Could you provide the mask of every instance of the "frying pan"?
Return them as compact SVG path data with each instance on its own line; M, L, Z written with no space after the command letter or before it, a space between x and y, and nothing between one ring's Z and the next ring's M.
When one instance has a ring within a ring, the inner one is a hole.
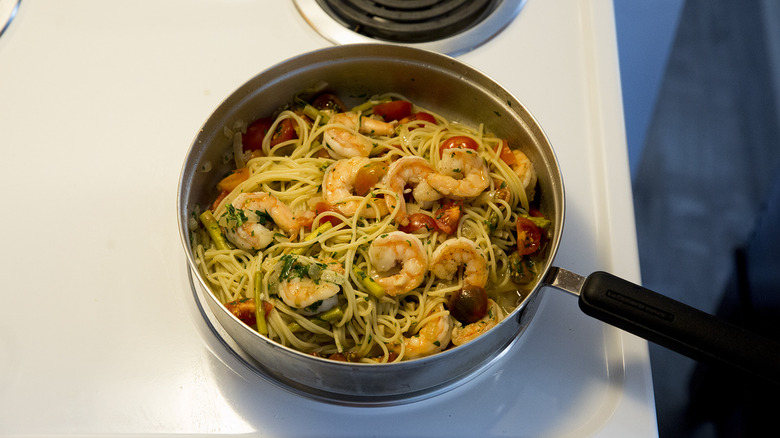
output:
M780 380L780 351L776 344L688 306L602 271L585 277L553 265L564 226L565 206L563 180L552 145L535 119L517 99L487 76L452 57L420 49L384 44L357 44L330 47L291 58L255 76L226 98L204 123L188 151L179 180L177 209L179 229L194 285L224 330L240 348L257 361L259 371L280 386L304 396L333 403L360 406L393 405L424 399L448 390L497 361L530 324L539 303L540 289L549 286L578 295L580 308L589 315L691 357L724 363L776 382ZM429 108L450 119L472 124L483 123L496 135L521 148L534 163L538 176L540 209L552 222L550 238L544 250L544 262L537 265L541 275L519 305L497 326L467 344L425 358L390 364L345 363L314 357L275 343L243 324L216 299L197 270L189 239L193 212L214 200L216 181L230 169L224 157L230 154L232 141L223 134L224 127L232 127L237 120L251 121L272 113L290 101L291 95L325 82L349 104L375 94L397 91L422 107Z

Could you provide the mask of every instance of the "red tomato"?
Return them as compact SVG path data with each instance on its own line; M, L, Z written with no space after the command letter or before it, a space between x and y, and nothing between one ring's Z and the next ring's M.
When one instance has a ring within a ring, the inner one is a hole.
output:
M247 298L230 302L224 305L229 311L246 324L250 326L256 324L256 315L255 313L256 307L254 299L245 299Z
M251 123L247 128L246 132L242 137L242 141L244 150L249 150L253 151L261 149L263 140L268 133L274 121L271 117L259 119ZM278 124L270 141L270 145L274 146L282 142L297 138L297 134L295 130L295 124L291 119L286 119Z
M541 238L541 232L537 226L529 219L522 217L518 217L516 226L517 230L518 253L521 255L526 255L531 254L539 250Z
M512 165L516 164L516 158L514 154L510 148L509 148L507 140L502 140L502 144L498 153L500 158L508 165Z
M433 230L437 228L437 224L433 217L422 213L414 213L408 216L409 224L399 227L399 230L403 232L412 234L420 231L425 232Z
M242 137L242 141L244 150L260 150L262 146L262 141L273 123L273 119L269 117L259 119L251 123L247 128L246 132Z
M219 204L230 192L226 190L222 190L219 194L212 205L211 209L212 211L216 209Z
M262 302L264 314L267 320L268 316L274 308L274 304L268 301L264 300Z
M318 202L315 206L315 211L318 216L323 213L332 212L339 212L333 206L326 202ZM326 222L330 222L332 226L336 226L341 223L343 223L341 219L335 216L326 214L320 219L320 223Z
M447 234L452 234L456 231L461 215L461 201L453 201L444 205L437 210L434 215L434 219L438 229Z
M408 101L401 100L397 100L379 104L373 107L373 114L381 116L386 121L400 120L411 115L412 103Z
M327 109L331 109L337 112L343 112L347 111L345 106L338 96L332 93L326 93L319 94L315 99L312 100L311 105L320 110Z
M428 113L424 112L418 112L411 115L400 120L398 124L404 124L419 120L422 121L434 124L437 124L436 120L434 116Z
M356 172L354 187L355 194L359 196L364 196L384 177L387 172L388 167L384 162L374 161L362 167Z
M290 119L285 119L278 124L276 129L270 141L270 144L272 147L278 144L292 139L297 138L297 134L294 128L295 126L294 122Z
M441 159L445 150L452 149L465 148L474 150L478 150L479 145L476 141L470 137L466 136L456 136L448 138L440 147L439 150Z

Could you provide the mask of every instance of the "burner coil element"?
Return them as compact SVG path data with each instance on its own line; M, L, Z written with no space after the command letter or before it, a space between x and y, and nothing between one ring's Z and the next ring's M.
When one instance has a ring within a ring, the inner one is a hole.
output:
M417 43L435 41L449 37L468 29L481 21L493 11L500 0L317 0L321 7L336 20L349 29L372 38L401 43Z

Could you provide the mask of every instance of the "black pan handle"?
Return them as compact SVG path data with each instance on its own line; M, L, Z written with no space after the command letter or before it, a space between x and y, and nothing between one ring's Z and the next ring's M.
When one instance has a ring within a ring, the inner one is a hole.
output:
M780 385L780 345L764 337L660 294L605 272L596 272L579 281L583 277L555 267L550 285L572 292L572 286L579 287L579 306L584 313L655 343L697 360L731 366L776 383Z

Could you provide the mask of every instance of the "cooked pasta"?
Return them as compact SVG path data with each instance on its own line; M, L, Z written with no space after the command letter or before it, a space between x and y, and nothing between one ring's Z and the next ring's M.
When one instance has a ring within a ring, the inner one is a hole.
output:
M473 127L452 121L394 94L376 96L348 112L336 95L324 94L308 102L298 99L275 117L224 129L232 140L237 169L218 183L219 196L211 207L199 215L203 226L192 233L192 245L199 271L216 297L241 320L276 342L307 353L338 360L379 363L420 358L464 343L490 329L514 309L536 275L534 267L550 223L533 208L536 180L534 167L522 151L510 149L507 142L488 133L483 125Z

